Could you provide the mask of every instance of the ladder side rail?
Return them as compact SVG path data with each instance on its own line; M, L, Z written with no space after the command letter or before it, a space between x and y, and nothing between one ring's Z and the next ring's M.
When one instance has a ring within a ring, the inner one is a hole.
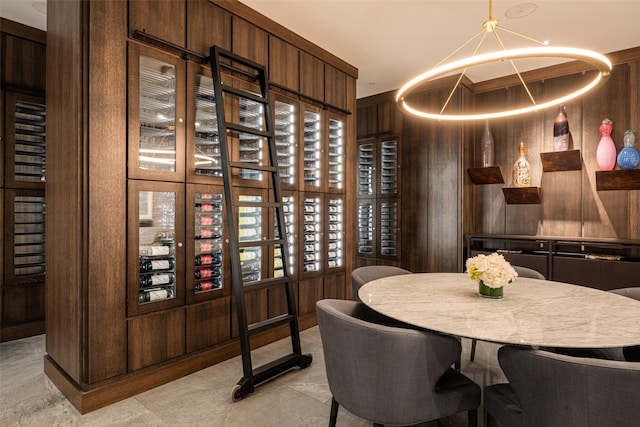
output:
M210 50L210 61L214 86L214 95L219 98L216 104L216 112L218 119L218 134L221 151L221 160L223 172L223 181L225 196L225 207L227 215L227 228L230 244L233 287L235 295L240 344L242 354L243 372L245 378L252 378L253 372L250 354L250 344L247 332L248 328L241 267L239 256L239 248L237 247L238 237L235 218L234 201L234 194L232 188L231 170L229 163L229 149L226 138L227 128L226 130L225 101L222 88L219 48L213 45ZM251 392L253 391L253 384L250 384Z

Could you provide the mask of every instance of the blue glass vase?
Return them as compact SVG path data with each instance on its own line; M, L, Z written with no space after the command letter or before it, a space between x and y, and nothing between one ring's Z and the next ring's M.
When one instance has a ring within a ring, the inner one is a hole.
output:
M617 158L618 164L621 169L635 169L640 162L640 155L634 147L635 136L633 130L627 130L625 133L623 138L624 142L624 147L619 154Z

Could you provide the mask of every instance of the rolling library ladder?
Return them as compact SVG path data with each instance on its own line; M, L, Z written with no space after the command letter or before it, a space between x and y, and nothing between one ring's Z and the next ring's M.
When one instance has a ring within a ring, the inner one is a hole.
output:
M265 67L213 45L210 50L210 61L214 86L219 139L224 183L225 207L229 237L232 278L235 297L243 365L243 376L232 390L232 400L236 401L255 391L256 386L296 367L305 368L311 364L312 355L302 355L293 286L290 271L287 241L274 135L273 118L270 111L269 92ZM285 324L289 324L292 347L291 353L254 369L252 365L250 338L259 333ZM277 286L285 286L287 312L260 322L248 324L244 293L249 290ZM267 238L241 236L235 216L240 209L248 211L273 212L275 221L274 235ZM279 252L282 263L282 276L276 277L275 268L273 277L263 278L261 274L243 275L243 261L257 249L260 253ZM239 193L239 187L232 184L235 176L270 177L268 188L272 194L265 200L244 200ZM239 147L242 140L255 140L263 153L265 148L269 152L257 163L244 161ZM222 68L257 91L240 89L222 82ZM250 113L226 114L225 107L238 108L243 102L257 105L257 109ZM257 113L261 114L255 125L243 123L244 115ZM266 140L266 147L260 143Z

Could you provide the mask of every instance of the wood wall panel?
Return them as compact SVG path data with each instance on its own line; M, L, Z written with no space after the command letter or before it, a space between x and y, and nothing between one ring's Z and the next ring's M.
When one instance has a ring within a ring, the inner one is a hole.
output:
M346 273L343 271L338 273L332 274L328 274L324 276L324 289L323 298L328 299L347 299L345 286L346 282ZM350 295L348 299L351 299Z
M299 49L283 40L273 36L269 36L269 80L294 91L298 91L299 87Z
M188 24L186 27L187 49L205 56L209 56L210 46L216 45L230 51L232 38L231 34L232 18L230 13L207 0L187 0L187 20Z
M347 109L347 99L346 94L347 74L326 63L324 69L324 101L330 105L340 107L338 108Z
M322 61L315 57L303 51L300 51L300 92L303 94L318 100L323 101L324 99L324 85L325 81L324 72L324 65Z
M132 38L135 30L142 31L152 36L182 47L186 47L186 31L187 23L186 0L157 1L155 0L129 0L129 33ZM118 34L118 39L123 38Z
M188 353L216 345L228 341L231 336L231 297L224 297L207 302L186 307L186 352Z
M20 89L27 89L30 91L38 91L45 92L45 87L46 51L44 43L39 43L19 37L4 33L4 28L3 31L2 73L3 79L3 89L6 85Z
M139 316L128 320L128 371L132 372L142 368L157 364L184 354L185 350L185 312L184 307L172 310L168 310L143 316Z
M96 69L90 74L88 83L91 96L89 100L89 135L100 136L90 141L87 155L89 174L86 190L89 196L90 225L87 260L91 267L88 271L86 297L88 314L85 320L87 329L87 382L92 383L126 373L126 356L127 334L125 317L126 285L126 269L113 266L125 266L127 238L126 229L126 170L121 166L126 164L127 141L126 134L126 85L127 81L126 42L120 35L126 31L126 1L92 2L90 11L93 24L90 40L89 60Z
M45 303L45 283L34 283L20 286L4 286L1 288L2 320L3 327L9 327L31 322L40 321L44 321Z
M269 64L268 49L269 42L267 33L255 25L243 19L233 16L232 23L232 52L260 64L267 66Z
M47 7L48 23L47 61L49 69L47 76L47 175L46 188L47 204L46 227L47 254L46 259L46 352L69 377L79 385L86 382L83 372L85 343L84 306L84 291L86 280L87 250L88 246L85 216L87 205L85 200L86 182L84 174L86 167L85 161L84 120L88 117L83 97L85 92L83 67L86 57L82 45L83 29L80 23L84 21L88 27L88 18L83 8L89 3L79 2L50 2ZM103 257L102 262L106 264L109 257ZM58 224L68 224L64 228Z
M640 149L640 59L629 63L629 90L630 122L629 129L636 129L636 149ZM629 239L640 239L640 212L640 191L635 190L628 193L629 199Z
M299 310L298 315L302 316L303 315L315 312L315 305L317 301L323 299L323 277L317 277L300 281L299 285L298 302Z
M357 134L358 138L374 136L377 132L377 104L373 104L363 105L358 103L356 115L357 127Z

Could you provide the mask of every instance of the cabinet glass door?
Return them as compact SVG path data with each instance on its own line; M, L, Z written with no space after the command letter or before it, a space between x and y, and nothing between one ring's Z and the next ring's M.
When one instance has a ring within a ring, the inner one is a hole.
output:
M326 255L327 262L326 266L330 269L344 266L343 255L343 243L344 239L343 226L344 222L343 211L344 201L340 198L328 198L327 203L328 212L327 215L327 234Z
M359 143L358 148L358 187L357 196L362 197L375 197L375 179L374 172L375 168L374 157L374 141L370 141Z
M380 203L380 256L397 257L398 225L398 203L394 201L384 201Z
M375 254L374 249L374 203L371 201L358 201L358 249L357 254L360 256L372 256Z
M289 257L288 262L290 275L295 278L296 268L294 262L296 254L296 215L297 211L296 206L296 200L293 194L282 197L283 205L284 223L287 235L286 237L287 247ZM281 277L284 275L283 264L283 250L277 244L274 250L274 265L273 263L274 272L273 277ZM280 238L278 233L277 220L278 219L274 218L274 226L275 231L274 235L276 239Z
M194 289L195 293L223 289L223 272L222 268L223 252L223 232L222 193L195 192L194 215L195 238L194 243L194 276L195 282Z
M45 199L43 190L7 190L7 219L13 219L13 225L9 222L6 226L9 230L13 229L13 244L7 247L7 261L12 262L5 271L7 283L23 283L43 280L45 271Z
M398 144L397 140L386 140L381 142L380 149L380 193L384 196L396 195L398 192Z
M184 180L184 95L185 81L184 62L173 56L132 44L130 48L129 63L131 76L129 86L130 107L129 126L129 177L180 181Z
M321 198L318 196L313 197L306 194L302 201L303 213L302 219L303 251L301 260L302 264L301 273L308 273L321 271L322 246L321 245L321 211L322 213Z
M238 242L259 242L262 238L262 209L257 206L240 206L238 209ZM253 247L239 247L239 255L243 280L244 284L261 280L262 256L262 246L257 246ZM238 202L262 202L263 198L259 195L238 195Z
M297 132L296 117L297 113L296 106L293 102L287 102L276 99L275 103L274 120L274 140L276 148L276 153L279 171L280 183L283 188L289 188L293 189L297 188L297 177L296 170L297 164L296 160L297 150L297 140L296 136Z
M46 109L43 99L22 94L8 93L7 98L6 134L7 142L6 148L7 172L6 176L7 180L6 185L10 187L31 188L44 188L45 176L46 123Z
M328 148L327 156L328 166L327 170L328 180L327 184L330 191L336 191L340 192L343 190L344 174L344 121L340 119L330 118L328 122Z
M205 176L222 177L222 172L220 146L218 136L218 125L216 109L216 99L215 97L212 78L206 75L196 72L194 80L194 106L195 110L194 131L195 138L194 143L195 150L191 159L195 174Z
M130 182L129 203L135 208L129 218L130 229L135 233L130 240L129 248L135 259L130 269L130 310L135 314L167 308L182 303L182 293L183 279L180 273L184 272L183 261L184 214L180 215L176 210L178 206L184 206L183 186L177 184L136 181ZM132 304L132 296L138 304Z
M320 113L306 108L303 117L303 132L304 138L302 155L303 155L302 163L303 171L303 184L305 189L321 189L321 181L322 177L321 168L321 157L322 143L321 134L322 130Z

